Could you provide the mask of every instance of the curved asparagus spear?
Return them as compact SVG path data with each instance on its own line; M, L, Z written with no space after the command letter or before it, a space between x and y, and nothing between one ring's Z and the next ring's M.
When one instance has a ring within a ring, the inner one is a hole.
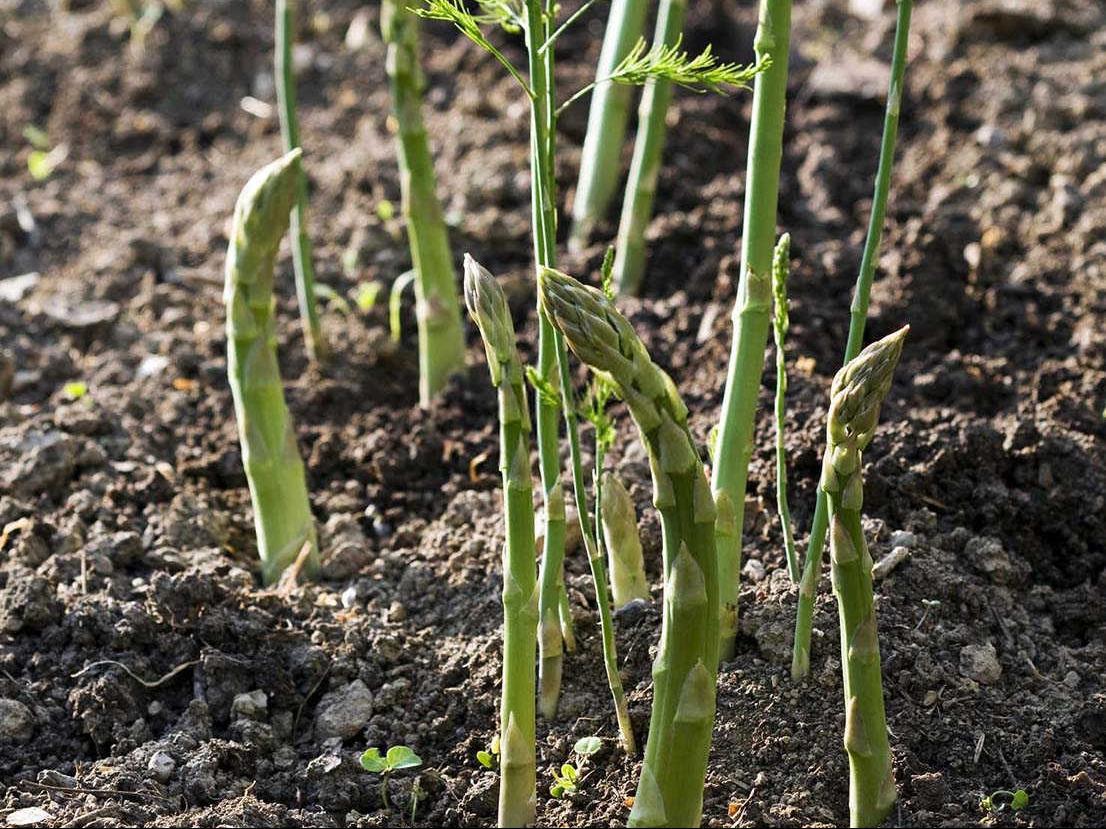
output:
M381 29L388 46L386 66L391 86L393 112L397 123L397 147L403 206L411 255L416 278L415 282L420 374L419 387L420 406L427 407L452 375L464 366L464 337L455 281L455 273L446 226L436 191L436 178L421 110L423 80L418 58L418 17L406 7L406 0L384 0L381 9Z
M524 377L517 351L514 330L505 296L494 277L466 253L464 291L467 308L483 339L492 382L498 390L505 523L507 530L503 561L504 646L501 709L501 776L498 819L500 827L522 827L533 823L536 803L535 716L535 669L538 591L535 570L534 521L530 459L530 422Z
M225 271L225 291L228 376L233 396L245 470L250 491L264 583L273 584L287 566L297 559L306 544L311 546L305 563L308 576L314 573L318 565L315 527L308 500L304 467L296 445L292 422L286 406L277 361L273 308L273 283L275 259L303 176L298 148L259 170L247 182L236 203Z
M633 502L627 490L619 478L610 471L602 473L600 511L605 544L608 554L612 593L615 606L620 607L635 599L650 599L649 586L645 576L642 549Z
M777 508L781 523L788 573L793 583L798 583L800 576L798 562L791 522L787 491L787 465L785 441L785 426L787 379L785 342L789 324L787 285L789 270L790 236L784 233L779 240L773 255L772 279L773 283L773 331L776 354L776 388L774 409L776 432L776 486Z
M307 227L307 206L308 200L306 179L301 175L298 182L296 203L290 223L290 232L296 288L302 327L309 356L314 360L326 361L330 349L323 333L317 306L312 246ZM283 147L286 153L300 147L294 67L292 58L295 33L296 0L276 0L275 17L275 71Z
M850 761L850 822L853 827L876 827L887 815L896 799L882 689L880 656L871 577L872 564L861 523L863 493L861 453L872 440L882 402L887 395L908 327L871 344L837 373L832 386L830 409L827 420L827 447L820 486L828 495L831 515L830 538L832 584L839 606L841 655L846 715L844 744Z
M704 781L715 709L715 685L718 650L718 586L715 547L715 507L700 458L686 424L687 410L672 380L652 360L631 326L602 292L585 286L565 274L547 268L540 271L539 290L542 307L574 353L592 369L607 376L627 404L648 452L654 484L654 503L661 512L664 542L665 598L660 648L653 666L654 696L644 764L629 822L631 826L698 826L701 817Z

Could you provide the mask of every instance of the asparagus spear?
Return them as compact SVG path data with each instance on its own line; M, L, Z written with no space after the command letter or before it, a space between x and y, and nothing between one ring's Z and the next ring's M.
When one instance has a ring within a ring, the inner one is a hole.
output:
M267 585L276 581L284 569L309 545L305 571L311 576L318 566L316 534L308 499L304 466L297 448L293 426L285 403L277 360L273 305L274 262L302 179L301 152L298 148L259 170L250 178L237 200L226 263L225 291L228 376L234 402L245 470L250 490L263 579Z
M449 240L436 190L436 180L426 132L421 113L423 80L418 58L418 19L407 7L404 0L384 0L381 11L381 29L388 48L386 67L391 85L393 111L398 127L397 140L403 207L414 270L419 341L420 382L419 389L420 404L426 407L450 377L464 366L464 338Z
M501 709L499 827L525 827L534 821L536 798L535 719L535 670L538 590L535 570L534 521L530 459L530 422L524 375L516 347L515 334L506 299L494 277L466 253L464 261L466 306L483 339L492 382L498 389L505 525L508 529L503 557L504 652Z
M748 158L748 177L744 209L742 259L737 301L733 313L733 339L723 400L712 483L715 494L725 490L731 501L734 513L734 535L719 539L719 570L723 624L722 659L731 657L736 624L741 562L741 542L749 461L754 444L753 429L770 322L772 256L776 227L787 84L791 10L791 0L760 0L759 21L753 45L758 61L770 60L767 70L756 76Z
M307 195L306 178L302 175L298 177L295 207L290 223L290 231L296 287L303 331L309 355L314 360L326 360L329 349L322 330L316 301L312 245L307 229ZM295 34L295 20L296 0L276 0L275 17L275 71L283 148L286 153L300 147L294 70L292 57Z
M632 90L630 86L602 80L609 76L638 40L644 27L648 0L613 0L610 11L596 73L597 84L592 93L587 130L582 150L579 174L573 206L573 223L569 241L570 250L578 250L586 244L596 222L602 218L617 188L620 170L620 153L627 126Z
M863 342L870 292L876 268L890 186L898 129L913 0L899 0L890 81L872 208L863 255L850 310L850 325L843 366L856 357ZM825 493L819 490L800 583L793 647L792 679L800 679L808 674L812 625L815 599L820 574L828 520L828 501Z
M896 798L884 706L878 638L871 575L872 564L861 524L863 493L861 454L873 438L881 404L889 391L908 326L870 345L836 374L831 390L831 400L827 423L827 446L820 486L829 498L831 516L830 539L832 583L839 607L841 655L846 715L844 745L850 761L850 822L853 827L876 827L888 814Z
M642 547L638 531L635 509L629 493L619 478L610 471L602 473L600 508L605 544L607 549L613 598L616 607L620 607L635 599L650 599L649 587L644 570Z
M672 86L670 81L659 78L648 80L643 93L638 114L638 130L620 218L614 274L619 294L638 294L644 269L646 254L644 232L652 214L654 198L661 165L667 127L666 120ZM686 10L686 0L660 0L653 44L675 45L680 41Z
M669 376L653 362L630 325L602 292L585 286L563 273L543 268L538 280L542 308L576 355L593 370L607 377L627 404L649 454L654 486L654 503L661 512L664 542L665 597L661 643L653 668L654 698L645 758L629 823L633 826L698 826L701 817L704 781L715 708L715 684L718 653L718 589L715 541L715 506L699 455L686 425L687 410Z

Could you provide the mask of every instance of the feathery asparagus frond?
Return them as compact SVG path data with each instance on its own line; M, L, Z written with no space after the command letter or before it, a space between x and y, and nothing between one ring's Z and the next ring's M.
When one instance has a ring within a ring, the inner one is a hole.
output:
M506 1L481 4L485 11L484 15L473 15L465 9L463 0L425 0L425 5L414 10L420 17L452 23L465 37L490 54L518 81L530 97L534 98L534 92L511 61L486 38L480 25L493 24L506 28L516 25L515 10L516 4ZM521 25L521 16L517 20Z
M662 79L697 92L709 91L722 94L728 88L746 88L756 75L768 68L770 61L766 56L755 64L745 65L719 61L709 45L698 55L693 56L682 49L682 37L672 45L659 44L649 47L644 38L640 39L606 79L620 84L641 85L651 79Z

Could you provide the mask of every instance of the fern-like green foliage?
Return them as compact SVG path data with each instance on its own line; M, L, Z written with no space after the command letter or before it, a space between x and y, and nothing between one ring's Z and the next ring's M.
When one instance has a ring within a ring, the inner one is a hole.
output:
M658 44L650 48L644 39L640 39L606 80L629 85L641 85L652 79L665 80L693 91L723 93L728 89L745 88L754 77L768 68L770 61L764 57L757 64L745 65L719 61L708 44L699 55L692 56L682 48L682 38L671 45Z
M517 32L521 29L522 9L518 0L480 0L481 15L474 15L467 10L463 0L424 0L423 6L412 9L417 15L426 19L437 20L451 23L468 39L493 56L519 82L530 97L534 97L533 92L517 68L502 52L489 41L481 29L481 25L496 25L510 32Z

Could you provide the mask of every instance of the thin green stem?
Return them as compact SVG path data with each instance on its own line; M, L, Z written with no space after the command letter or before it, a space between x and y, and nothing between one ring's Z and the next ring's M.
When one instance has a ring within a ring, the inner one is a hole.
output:
M758 63L769 60L768 68L755 79L744 215L741 272L733 318L733 340L719 426L712 484L715 493L725 492L734 509L734 535L719 539L719 570L721 615L721 656L724 661L732 657L737 621L742 534L748 467L753 448L753 430L770 323L772 254L775 237L786 101L791 13L791 0L761 0L754 46Z
M325 361L328 356L328 346L322 331L316 299L312 247L307 228L307 194L306 177L302 175L297 183L297 198L290 224L290 230L297 297L305 340L309 355L314 360ZM275 72L283 147L286 153L300 147L295 76L292 56L295 36L294 18L297 0L276 0L275 15Z
M587 0L557 28L541 46L538 51L539 55L544 56L552 47L560 36L594 5L599 0Z
M789 266L790 236L784 233L777 244L773 259L773 329L776 357L775 421L776 437L776 488L777 508L781 523L787 569L793 583L798 583L800 576L787 495L787 461L785 439L787 377L785 344L789 323L787 288Z
M423 80L418 58L418 18L405 6L405 0L384 0L381 15L382 32L388 47L386 66L391 86L393 112L398 126L397 147L403 207L415 277L416 313L419 335L419 399L422 406L427 407L452 375L464 367L464 337L448 234L436 190L436 178L427 135L421 112Z
M640 288L646 257L645 230L651 217L667 129L666 121L672 88L671 81L653 77L645 84L638 115L638 130L621 213L614 270L614 280L620 294L637 294ZM653 44L674 45L681 40L687 0L660 0Z
M842 365L848 364L860 352L864 337L871 288L876 268L889 194L899 122L913 0L899 0L889 88L872 208L862 260L851 303L849 334ZM800 583L791 669L793 679L800 679L808 675L814 606L829 521L828 497L819 489Z

